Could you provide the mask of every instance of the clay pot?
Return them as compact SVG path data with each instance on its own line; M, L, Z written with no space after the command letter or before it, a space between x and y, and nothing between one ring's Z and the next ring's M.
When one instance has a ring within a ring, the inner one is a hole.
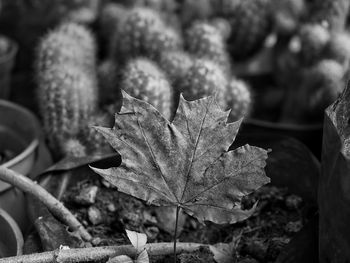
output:
M14 220L7 212L0 208L0 234L1 232L0 239L0 258L13 256L20 255L22 254L23 244L23 237L21 232L17 224Z
M0 153L3 159L8 155L9 158L5 159L0 165L13 170L24 175L28 175L32 169L37 158L39 142L40 140L40 125L36 117L26 109L16 104L4 100L0 100ZM7 211L16 221L21 227L27 226L25 211L25 199L22 192L8 184L0 181L0 207Z

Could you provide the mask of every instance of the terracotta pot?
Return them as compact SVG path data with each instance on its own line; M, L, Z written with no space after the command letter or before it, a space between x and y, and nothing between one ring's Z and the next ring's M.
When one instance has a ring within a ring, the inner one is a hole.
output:
M13 256L20 255L22 254L23 244L23 237L21 232L18 226L14 220L7 212L0 208L0 234L1 232L0 239L0 258Z
M40 124L34 115L23 107L4 100L0 100L0 152L11 152L15 156L1 164L1 165L13 170L24 175L28 175L32 169L37 158L40 138ZM22 192L8 184L0 181L0 207L7 211L22 227L26 226L25 203L25 199Z
M16 55L18 50L18 46L17 43L5 37L0 35L0 37L6 40L9 44L10 48L8 52L4 55L0 56L0 98L6 99L8 98L10 93L11 79L11 72L13 68L15 61Z

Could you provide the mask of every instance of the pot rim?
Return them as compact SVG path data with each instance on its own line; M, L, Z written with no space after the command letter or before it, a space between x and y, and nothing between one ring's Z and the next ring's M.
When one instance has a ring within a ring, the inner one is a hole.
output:
M33 126L35 127L34 132L35 136L22 152L17 155L13 158L2 164L1 166L8 168L10 168L14 165L25 159L30 155L38 148L40 141L40 128L39 130L40 125L35 115L25 108L17 104L4 100L0 99L0 105L6 106L6 107L14 109L16 111L29 117L29 118L34 124Z
M22 255L23 251L24 240L23 235L17 224L14 220L6 211L1 208L0 209L0 217L4 218L12 230L14 235L16 239L17 248L16 249L16 255Z
M18 48L18 44L13 40L4 35L0 34L0 38L1 37L5 39L9 42L10 46L10 50L5 54L1 56L0 57L0 62L1 64L6 62L10 60L17 54Z
M322 130L323 126L323 123L307 124L303 124L283 123L273 122L269 121L261 120L253 118L249 118L245 120L244 119L243 123L253 125L259 126L276 130L295 131L315 131Z

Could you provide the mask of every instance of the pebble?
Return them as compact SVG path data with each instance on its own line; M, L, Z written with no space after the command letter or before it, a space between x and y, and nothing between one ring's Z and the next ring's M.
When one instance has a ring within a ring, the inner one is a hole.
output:
M90 206L88 210L88 216L89 220L93 225L97 225L101 223L102 223L103 219L102 215L99 209L93 206Z
M95 238L93 238L91 242L94 246L98 246L101 242L102 241L101 238L97 237Z
M98 187L96 186L90 186L88 187L82 188L79 194L80 195L75 196L74 199L75 203L82 205L91 205L95 203L98 190Z
M301 207L302 202L302 198L298 196L294 195L289 195L286 199L285 203L287 208L291 210L296 210Z
M299 232L303 226L302 222L300 221L302 220L297 220L299 221L294 221L288 222L286 226L284 228L286 232L293 233Z
M109 203L107 206L107 210L110 212L115 212L116 210L116 208L114 204L113 203Z

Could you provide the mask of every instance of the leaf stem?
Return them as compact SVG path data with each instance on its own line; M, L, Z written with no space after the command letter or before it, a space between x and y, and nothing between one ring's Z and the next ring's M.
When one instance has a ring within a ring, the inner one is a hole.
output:
M58 249L57 250L18 256L3 258L0 259L0 263L41 263L64 262L73 262L77 263L82 262L106 262L109 258L121 255L126 255L130 257L135 257L137 254L137 250L131 245L122 245L120 246L90 247L86 248ZM168 255L173 253L173 243L151 243L145 245L145 247L150 256L161 256ZM197 251L201 248L204 247L211 249L211 245L196 243L183 243L179 242L177 248L177 253L189 253Z
M59 201L52 195L42 187L27 177L7 168L0 166L0 180L4 181L18 188L24 192L32 195L38 199L51 211L53 215L60 219L61 221L67 225L73 230L78 232L85 241L89 241L93 238L91 236L83 226L69 210Z
M175 224L174 239L174 263L178 262L177 261L176 250L177 240L177 236L178 222L180 207L181 209L180 205L177 205L176 212L176 220Z

